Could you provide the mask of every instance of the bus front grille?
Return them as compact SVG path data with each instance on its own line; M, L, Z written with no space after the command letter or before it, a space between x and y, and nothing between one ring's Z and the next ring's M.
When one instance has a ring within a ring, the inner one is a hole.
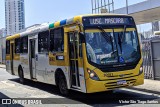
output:
M130 80L126 80L126 84L123 84L119 85L118 86L117 81L113 82L109 82L105 84L105 87L108 89L112 89L125 87L133 85L136 81L136 79L128 79Z

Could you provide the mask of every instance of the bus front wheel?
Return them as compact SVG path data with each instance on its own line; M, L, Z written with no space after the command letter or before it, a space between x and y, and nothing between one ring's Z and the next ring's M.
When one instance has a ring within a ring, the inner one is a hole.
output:
M60 75L58 84L60 92L62 95L68 95L69 91L67 87L67 83L65 77L62 75Z
M24 84L24 77L23 70L20 66L19 71L19 77L20 83Z

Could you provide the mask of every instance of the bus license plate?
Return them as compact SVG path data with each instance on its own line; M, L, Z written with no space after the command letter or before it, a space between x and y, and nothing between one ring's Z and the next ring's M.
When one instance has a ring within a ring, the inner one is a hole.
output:
M117 82L117 85L123 85L127 84L126 80L121 80Z

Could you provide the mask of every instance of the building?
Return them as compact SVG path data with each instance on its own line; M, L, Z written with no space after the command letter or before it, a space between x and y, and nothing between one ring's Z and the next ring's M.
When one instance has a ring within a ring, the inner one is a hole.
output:
M3 29L0 29L0 38L5 37L6 36L6 32L5 28L1 28Z
M7 35L11 35L15 33L20 30L24 29L25 27L25 18L24 13L25 15L24 6L24 0L5 0L5 22L6 26L4 27L6 27L6 31Z
M144 32L143 31L144 38L151 38L153 35L152 29L149 30Z
M3 63L5 63L5 59L6 51L6 37L1 37L0 40L0 64Z
M6 49L5 51L6 47L5 49L6 45L6 32L5 28L1 28L3 29L0 29L0 64L3 63L5 63L5 53Z
M158 31L160 31L160 21L154 21L156 22L152 22L152 28L153 32Z

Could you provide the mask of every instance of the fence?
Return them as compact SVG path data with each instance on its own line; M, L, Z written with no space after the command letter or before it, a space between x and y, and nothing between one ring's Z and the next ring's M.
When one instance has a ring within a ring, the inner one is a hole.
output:
M143 62L143 66L144 74L146 79L155 79L160 80L160 38L155 38L157 39L146 40L142 40L142 52Z
M142 41L142 50L143 64L144 75L146 79L154 79L153 73L154 75L153 70L151 56L151 41L149 40L144 40L146 41Z

